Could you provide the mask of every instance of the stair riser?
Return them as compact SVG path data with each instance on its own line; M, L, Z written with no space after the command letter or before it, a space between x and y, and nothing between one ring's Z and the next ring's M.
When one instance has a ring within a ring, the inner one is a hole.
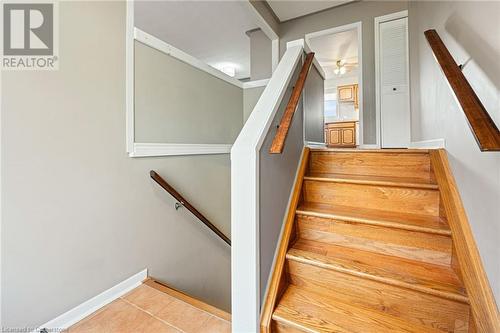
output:
M439 192L436 190L383 186L366 185L305 180L303 184L303 188L304 200L309 202L375 209L396 212L420 214L435 216L439 216Z
M296 215L296 221L298 228L299 237L305 239L354 248L361 250L368 251L436 264L447 265L451 263L452 244L451 237L445 236L411 231L342 221L333 219Z
M380 176L388 176L411 177L426 180L432 179L432 174L430 164L430 159L428 153L375 153L365 152L361 153L327 152L312 152L309 164L309 171L316 173L333 173Z
M469 311L469 305L414 291L408 290L378 282L365 279L294 261L287 260L287 269L289 281L302 289L317 293L344 303L371 309L406 319L417 324L424 324L431 327L453 332L456 326L467 326Z

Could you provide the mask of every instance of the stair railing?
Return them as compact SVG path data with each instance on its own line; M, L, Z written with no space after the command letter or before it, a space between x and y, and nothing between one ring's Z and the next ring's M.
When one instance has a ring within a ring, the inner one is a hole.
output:
M424 33L436 59L448 81L453 91L465 114L473 134L481 151L500 151L500 132L478 97L472 88L462 72L462 66L457 65L449 51L435 30L431 29Z
M259 332L262 300L269 286L267 282L272 268L284 221L301 161L303 148L307 137L307 124L323 133L323 118L313 117L318 110L312 107L308 108L307 99L300 96L323 96L323 81L318 95L319 79L324 80L324 74L318 62L314 60L310 50L303 39L288 42L286 50L231 149L231 238L234 243L231 249L232 328L234 332ZM273 141L278 142L276 152L270 151ZM315 67L307 76L312 63ZM308 110L311 117L308 124Z
M263 162L261 152L270 157L267 146L263 148L264 143L268 137L270 146L275 133L274 121L281 118L289 99L286 95L291 94L291 88L296 80L295 73L300 71L304 49L302 45L288 46L278 65L274 71L267 85L231 149L231 237L235 244L231 249L232 328L234 332L258 332L260 327L261 271L261 235L260 224L262 212L261 201L261 172L260 167ZM285 154L273 155L279 161ZM298 113L293 121L302 120Z
M231 240L224 234L213 224L201 213L195 208L178 192L169 184L157 173L151 169L150 173L150 177L159 185L166 191L174 197L177 201L175 205L176 210L181 207L185 207L187 209L195 216L213 232L231 247Z
M303 64L300 72L285 110L282 117L278 128L269 151L270 154L281 154L283 151L286 138L293 120L293 116L300 100L300 98L304 89L305 83L314 58L314 53L310 51L307 55Z

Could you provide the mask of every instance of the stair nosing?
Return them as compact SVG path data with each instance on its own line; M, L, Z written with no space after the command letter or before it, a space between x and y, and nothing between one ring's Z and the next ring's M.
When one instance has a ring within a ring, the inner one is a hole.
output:
M381 277L371 274L361 272L336 265L302 257L294 254L286 253L286 260L292 260L306 264L339 272L375 281L382 283L412 290L459 302L469 304L469 298L465 296L456 293L436 290L431 288L421 287L395 279Z
M368 149L346 148L310 148L311 153L312 152L337 153L380 153L385 154L389 153L396 154L429 154L430 150L434 149L420 149L416 148L410 149L401 148L391 149Z
M274 313L274 311L273 310L272 318L273 320L281 322L293 327L301 330L305 332L313 333L317 333L320 331L310 329L307 327L297 322L291 321L282 317L281 316Z
M379 186L394 187L411 188L431 190L438 190L439 188L437 184L432 184L412 182L401 182L385 180L365 180L344 178L332 177L328 177L308 176L304 176L304 180L324 182L337 183L351 184L366 185Z
M435 234L447 236L451 236L451 230L430 228L404 224L396 222L388 221L380 219L378 220L366 218L354 217L346 215L329 213L324 213L318 212L311 210L307 210L297 209L295 214L306 216L318 217L322 218L335 219L347 222L352 222L371 225L380 226L397 229Z

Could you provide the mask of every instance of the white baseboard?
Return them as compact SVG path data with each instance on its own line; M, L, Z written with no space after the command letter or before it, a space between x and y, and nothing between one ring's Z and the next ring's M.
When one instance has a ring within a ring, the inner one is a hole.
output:
M376 144L361 144L363 145L359 145L358 148L363 149L380 149L380 146Z
M443 138L439 138L441 139L436 139L420 141L411 142L410 144L410 148L427 148L434 149L441 148L445 148L445 139Z
M84 302L70 310L42 325L30 333L37 333L44 328L49 331L57 329L63 331L89 315L106 305L123 295L140 285L147 277L147 269L144 270L136 274L94 297Z
M312 148L324 148L326 147L326 143L321 142L305 141L305 146Z

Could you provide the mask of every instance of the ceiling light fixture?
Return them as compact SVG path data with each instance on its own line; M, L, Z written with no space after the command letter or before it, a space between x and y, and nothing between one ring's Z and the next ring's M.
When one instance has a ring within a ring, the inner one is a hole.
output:
M337 75L342 75L346 73L347 72L347 68L345 67L346 61L342 59L341 60L337 60L336 64L336 68L334 70L334 74Z

